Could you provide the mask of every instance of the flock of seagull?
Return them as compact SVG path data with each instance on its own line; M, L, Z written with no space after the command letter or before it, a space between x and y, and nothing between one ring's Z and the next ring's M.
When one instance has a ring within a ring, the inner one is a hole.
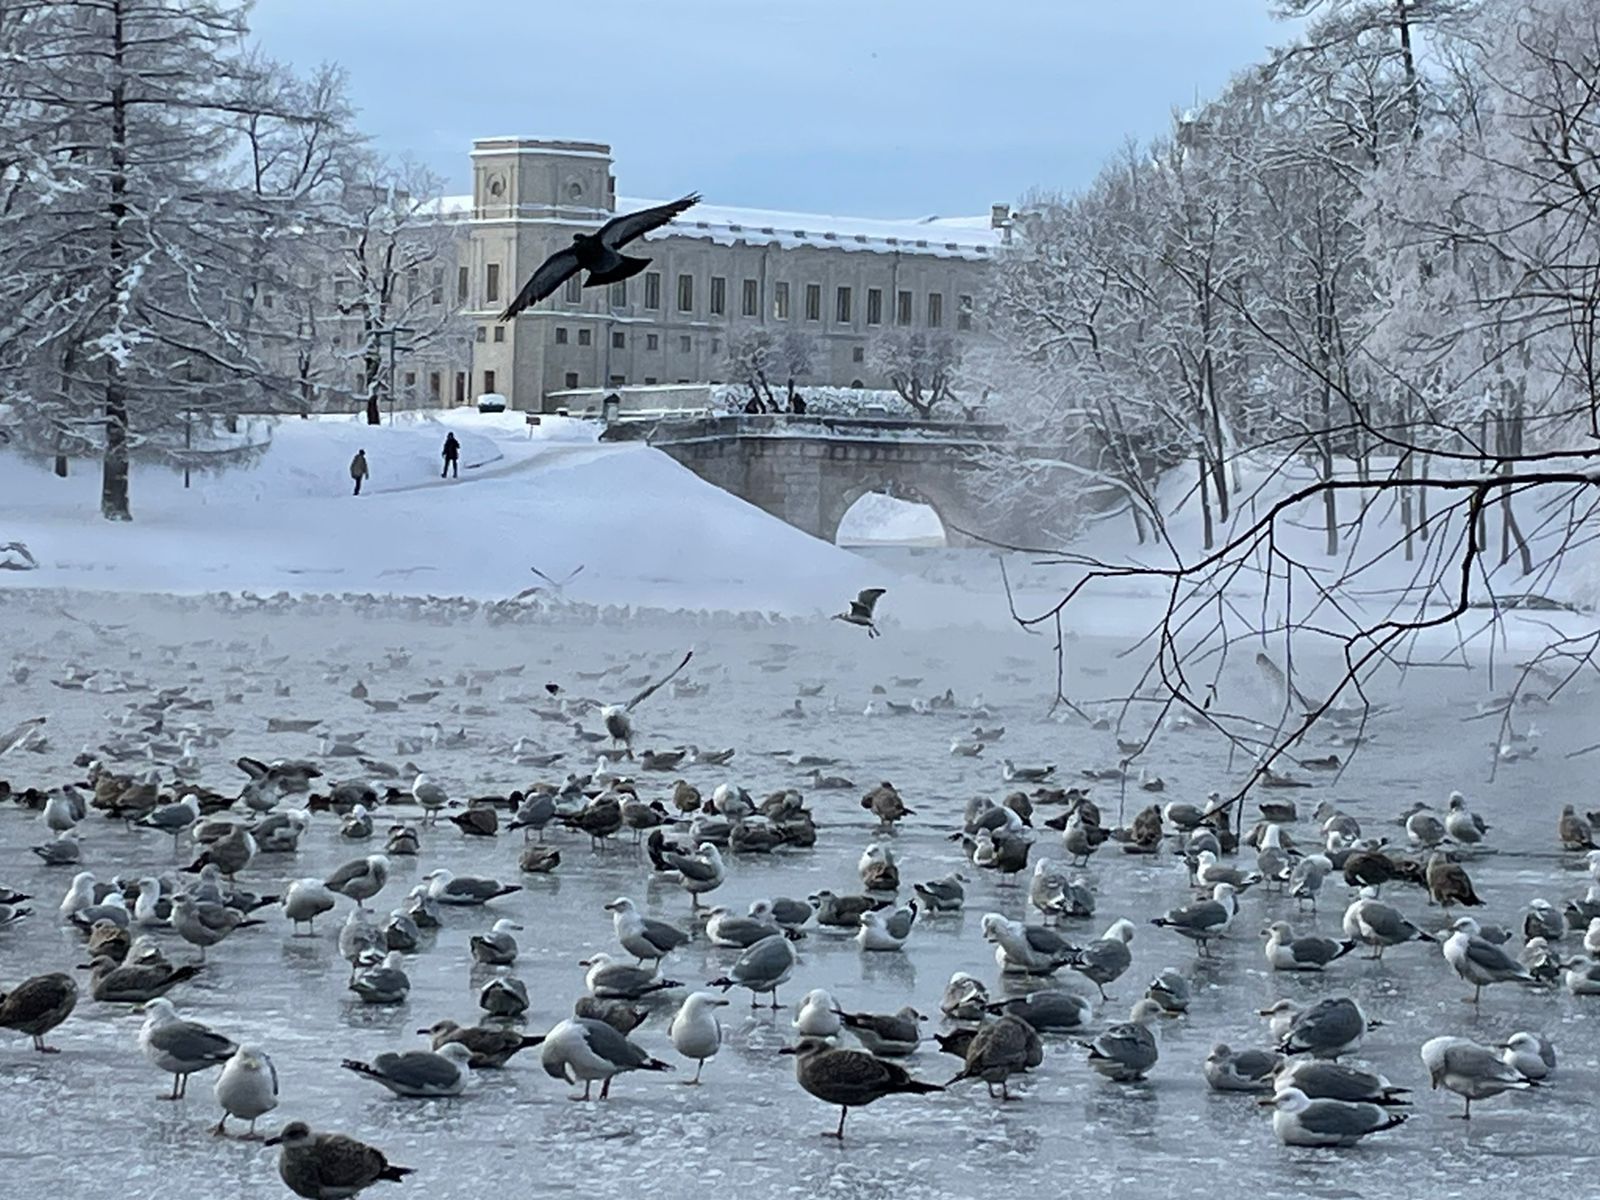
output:
M418 1030L427 1044L338 1065L401 1098L459 1098L475 1072L503 1068L521 1051L537 1051L543 1071L605 1101L618 1075L673 1070L638 1033L666 1005L665 1042L699 1082L730 1036L718 1015L735 991L779 1011L781 989L805 977L808 938L853 938L864 955L912 953L981 888L1029 909L1031 920L985 911L978 925L1000 975L994 990L976 972L955 972L939 1000L938 1050L956 1060L945 1074L915 1076L902 1064L926 1046L929 1017L911 1003L895 1012L849 1011L826 988L810 987L793 1010L791 1055L798 1087L840 1112L831 1135L843 1139L848 1113L890 1096L936 1093L978 1080L1001 1102L1050 1055L1076 1056L1111 1084L1140 1083L1159 1065L1161 1023L1191 1017L1191 975L1165 968L1120 1019L1096 1027L1096 1003L1130 970L1135 937L1183 938L1201 960L1257 932L1270 970L1340 977L1363 946L1372 958L1439 947L1441 967L1471 987L1474 1006L1495 985L1600 996L1600 854L1589 818L1566 806L1554 832L1562 851L1589 874L1588 891L1561 904L1533 897L1514 927L1482 923L1465 911L1483 906L1470 867L1494 850L1492 829L1459 795L1400 814L1400 835L1370 829L1329 801L1309 813L1274 790L1248 823L1224 800L1149 802L1124 826L1107 825L1087 786L1061 781L1054 765L1003 763L1004 798L973 797L944 831L966 862L937 878L901 879L896 831L916 811L889 781L866 788L824 772L831 758L793 754L787 766L811 772L813 791L850 790L874 823L856 865L859 889L761 897L744 910L715 901L743 859L816 850L819 819L798 787L756 798L732 781L734 750L635 750L634 709L665 685L692 697L687 654L668 672L623 681L640 690L625 704L576 699L554 682L526 698L542 719L565 729L597 767L499 796L455 797L430 773L381 761L320 721L273 718L270 732L321 732L316 760L240 758L237 792L198 783L222 738L210 699L122 674L70 671L58 687L130 694L110 736L79 754L80 780L21 778L27 751L44 743L47 719L27 720L0 739L0 756L17 766L0 797L33 814L46 836L33 850L50 869L81 867L83 826L92 820L101 861L166 835L184 867L153 874L75 872L58 901L0 885L0 939L24 920L58 920L82 933L85 960L0 986L0 1027L27 1036L41 1053L87 993L96 1004L143 1009L137 1047L183 1101L191 1075L213 1072L218 1135L237 1119L250 1135L279 1105L279 1078L268 1047L185 1018L174 998L239 936L325 937L316 924L347 908L335 934L352 993L366 1005L405 1004L409 962L427 950L444 908L489 910L523 884L435 867L399 896L393 860L423 855L444 824L470 840L521 834L518 865L528 875L558 871L586 841L597 856L617 837L637 845L641 872L682 890L688 910L671 920L623 894L605 905L618 951L591 954L572 1014L542 1033L527 1032L528 986L514 974L522 923L498 915L467 943L473 963L497 969L479 991L480 1016L470 1026L442 1018ZM1260 1046L1214 1045L1199 1069L1213 1090L1257 1095L1282 1143L1345 1148L1406 1121L1413 1098L1375 1070L1349 1061L1378 1020L1333 986L1314 1004L1283 999L1264 1010ZM1430 1083L1472 1103L1545 1085L1556 1070L1556 1047L1535 1027L1493 1044L1436 1035L1417 1048ZM309 1200L333 1200L412 1173L359 1139L291 1120L270 1137L284 1184ZM1094 861L1172 854L1188 871L1194 897L1155 916L1117 915L1097 938L1069 937L1065 928L1096 920ZM384 845L323 876L296 876L291 865L304 838L358 844L382 837ZM395 701L377 701L360 678L347 690L359 706L423 705L449 687L469 697L516 670L462 674ZM664 974L691 942L725 951L725 970L695 985ZM1298 931L1286 912L1314 914L1342 886L1352 889L1336 936ZM949 752L972 756L1005 736L984 708L958 709L977 724ZM546 773L564 757L527 738L495 751ZM435 723L404 754L473 743ZM687 780L692 766L717 769L728 780L704 791ZM852 610L869 629L876 595L864 592ZM401 673L409 661L397 654L364 674ZM1411 898L1423 898L1444 916L1425 921ZM917 711L957 707L948 692ZM1135 787L1156 794L1165 785L1143 774Z

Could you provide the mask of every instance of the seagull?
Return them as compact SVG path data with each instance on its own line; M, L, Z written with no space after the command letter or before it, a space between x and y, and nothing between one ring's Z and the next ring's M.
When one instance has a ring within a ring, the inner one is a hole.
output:
M964 905L966 876L956 872L952 872L940 878L922 883L912 883L913 891L930 913L944 913L959 912Z
M1070 966L1096 985L1103 1001L1109 999L1104 990L1106 984L1113 982L1127 970L1131 963L1131 952L1128 947L1135 935L1135 927L1127 919L1119 919L1112 924L1101 938L1087 944Z
M728 974L708 982L710 986L721 987L724 993L734 986L744 987L751 992L751 1008L757 1007L758 994L771 993L771 1008L775 1010L780 1007L777 990L791 975L798 959L792 944L784 934L776 934L760 940L743 951L729 969Z
M1471 1002L1480 1003L1482 987L1499 982L1518 982L1531 985L1535 980L1525 967L1500 946L1490 942L1481 936L1481 928L1476 920L1470 917L1456 919L1452 927L1454 931L1443 943L1443 956L1460 977L1473 985L1475 989Z
M1499 1047L1503 1061L1533 1081L1543 1080L1556 1069L1557 1062L1554 1048L1548 1039L1542 1035L1520 1030Z
M0 993L0 1027L31 1036L35 1050L41 1053L57 1053L56 1048L47 1045L44 1040L45 1035L66 1020L76 1006L79 992L75 981L65 973L50 973L26 979L9 992Z
M1263 1106L1274 1107L1273 1122L1274 1134L1286 1145L1313 1147L1352 1147L1365 1136L1400 1125L1408 1119L1408 1115L1368 1103L1355 1103L1333 1099L1311 1099L1295 1087L1278 1090L1274 1096L1258 1101Z
M610 954L598 953L578 963L587 968L586 985L591 995L603 999L636 1000L652 992L666 990L682 986L678 982L663 978L655 967L646 968L616 961Z
M1363 1102L1386 1106L1405 1105L1409 1089L1395 1086L1379 1074L1326 1059L1294 1058L1285 1062L1278 1071L1274 1084L1275 1089L1295 1088L1311 1098L1322 1098L1353 1102Z
M1293 1016L1278 1048L1286 1054L1308 1053L1317 1058L1335 1059L1358 1048L1366 1031L1378 1023L1369 1020L1353 999L1332 996Z
M1133 1005L1128 1022L1112 1025L1093 1040L1079 1043L1089 1051L1088 1061L1091 1068L1115 1082L1131 1082L1143 1079L1159 1056L1154 1036L1148 1027L1151 1021L1162 1013L1160 1006L1150 999L1141 999Z
M508 966L514 963L518 954L518 946L512 931L522 931L524 926L507 918L497 919L487 934L472 935L469 939L469 948L475 963L494 966Z
M685 1057L696 1061L697 1066L694 1078L683 1081L687 1085L698 1085L705 1060L716 1055L722 1045L723 1029L712 1009L725 1006L729 1003L726 999L703 992L694 992L687 997L668 1025L668 1035L675 1049Z
M869 910L861 915L857 941L863 951L900 951L909 937L917 915L917 902L913 900L888 915L878 910Z
M835 1009L835 1014L870 1053L885 1057L900 1057L909 1055L915 1051L921 1040L920 1023L927 1019L911 1007L905 1005L894 1014L851 1013Z
M400 950L389 950L379 963L357 971L349 985L349 989L356 992L364 1003L386 1005L403 1003L409 993L411 982L403 968L404 956Z
M239 1048L235 1043L202 1024L179 1018L171 1002L163 997L145 1002L143 1008L147 1015L139 1035L140 1046L153 1064L173 1076L172 1094L159 1098L177 1100L185 1096L188 1075L226 1063Z
M583 287L594 287L619 282L637 274L650 264L650 258L624 256L618 252L621 248L647 233L665 225L700 201L699 193L693 193L676 201L612 218L593 233L575 233L571 244L553 253L537 268L499 318L500 322L510 321L520 313L553 294L569 279L583 271L588 272Z
M576 1017L562 1020L547 1034L541 1048L541 1064L548 1075L572 1083L583 1081L586 1089L581 1097L571 1097L576 1100L589 1100L593 1081L603 1081L599 1099L608 1099L610 1082L615 1075L632 1070L664 1071L672 1069L670 1065L654 1058L612 1026L602 1021Z
M1315 936L1295 937L1288 922L1276 921L1265 930L1265 956L1272 969L1280 971L1321 971L1330 963L1353 951L1358 943L1353 939L1339 940Z
M823 989L813 989L807 993L803 999L793 1022L794 1027L802 1037L830 1038L836 1036L842 1028L842 1022L838 1014L836 1002L830 993Z
M475 1070L502 1068L512 1056L523 1050L539 1046L545 1040L539 1035L525 1035L518 1031L501 1027L481 1026L463 1027L453 1020L444 1019L425 1029L418 1029L418 1033L430 1036L433 1049L438 1050L448 1043L460 1043L470 1051L468 1066Z
M405 1098L427 1099L457 1097L463 1092L469 1077L468 1067L472 1056L471 1050L460 1041L448 1041L436 1050L379 1053L370 1064L352 1059L343 1059L340 1066L380 1084L396 1095Z
M669 869L676 872L683 887L691 894L693 907L699 908L699 896L720 886L725 876L725 868L717 847L709 841L701 841L694 856L668 851L662 854L663 861Z
M1461 1037L1443 1036L1424 1042L1420 1052L1422 1060L1429 1073L1431 1087L1436 1090L1441 1086L1463 1097L1465 1104L1461 1119L1470 1119L1470 1107L1473 1100L1487 1099L1509 1090L1524 1090L1538 1085L1514 1066L1505 1061L1493 1050Z
M989 1012L1008 1014L1019 1017L1041 1032L1079 1029L1090 1020L1093 1010L1089 999L1071 992L1043 990L988 1005Z
M1220 881L1213 887L1212 899L1199 901L1170 910L1162 917L1152 919L1151 923L1159 927L1167 928L1195 942L1200 955L1206 955L1210 941L1223 936L1237 911L1234 886Z
M1371 958L1380 959L1386 947L1414 940L1433 942L1437 940L1405 918L1398 910L1377 900L1375 887L1363 887L1358 899L1347 908L1343 920L1343 929L1346 935L1376 948Z
M831 618L867 629L869 639L879 637L880 633L874 622L874 611L877 603L887 590L883 588L867 588L860 591L855 599L850 601L848 609L844 612L833 614Z
M1203 1072L1209 1086L1219 1092L1259 1092L1272 1091L1275 1074L1285 1062L1284 1056L1278 1052L1250 1049L1235 1051L1226 1044L1220 1042L1213 1045L1203 1065Z
M224 1113L212 1131L216 1136L227 1136L226 1121L230 1116L249 1121L250 1127L246 1139L254 1139L256 1122L264 1115L277 1107L279 1091L278 1075L270 1057L255 1046L242 1046L225 1062L214 1087L214 1094Z
M1004 972L1048 975L1075 960L1081 951L1053 930L1041 925L1028 925L1005 918L1002 914L991 912L982 917L981 928L984 938L997 945L996 956Z
M690 935L672 924L644 916L639 911L633 900L627 897L619 897L603 907L613 913L614 931L623 948L641 963L648 960L657 964L663 957L690 941Z
M187 894L181 894L173 898L170 921L171 925L183 939L200 948L200 958L204 963L206 948L218 943L240 928L264 925L264 921L245 917L240 911L222 904L200 901Z
M384 855L375 854L348 863L336 870L324 880L324 885L330 890L344 895L355 900L358 908L365 908L365 901L376 895L386 885L389 874L389 861Z
M1010 1075L1023 1073L1040 1065L1044 1057L1042 1043L1034 1027L1020 1017L1006 1014L980 1026L967 1045L963 1069L946 1086L967 1079L983 1079L992 1098L995 1084L1000 1084L1000 1100L1010 1100L1007 1084Z
M446 868L437 868L422 877L428 885L427 893L429 897L441 904L455 906L476 906L523 889L520 885L505 884L491 878L474 876L456 876Z
M627 757L632 758L632 741L634 731L630 714L634 709L682 671L693 658L694 650L687 651L675 667L660 679L646 686L623 705L608 704L600 706L599 714L613 745L622 744Z
M291 920L293 936L300 936L298 927L302 924L307 925L310 935L314 935L314 921L317 916L332 910L336 903L334 893L322 881L315 878L302 878L291 882L285 892L281 902L284 914Z
M341 1134L313 1132L305 1122L294 1120L264 1144L280 1146L279 1175L292 1192L306 1200L347 1200L374 1183L382 1181L399 1182L415 1170L391 1164L376 1148Z
M942 1086L915 1080L901 1067L860 1051L833 1048L821 1039L808 1037L791 1047L785 1047L777 1053L795 1056L796 1079L805 1091L826 1103L839 1105L841 1110L838 1128L824 1135L842 1139L849 1108L865 1106L891 1094L924 1094L942 1091Z
M416 803L425 810L424 822L430 824L436 821L437 813L449 804L449 793L425 773L419 772L415 777L411 789L411 794Z

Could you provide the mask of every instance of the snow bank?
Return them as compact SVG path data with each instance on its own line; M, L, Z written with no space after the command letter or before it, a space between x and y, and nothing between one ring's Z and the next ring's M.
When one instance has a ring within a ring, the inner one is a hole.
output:
M190 489L168 468L135 466L132 493L133 523L107 523L98 516L98 474L92 463L75 463L67 481L9 450L0 454L0 540L27 542L41 568L0 584L168 592L223 590L428 593L503 599L539 582L530 566L558 579L583 566L569 593L583 601L670 607L774 610L795 613L836 610L843 597L880 580L884 572L703 482L664 454L640 445L599 445L596 424L548 417L530 431L521 413L487 414L467 410L397 414L396 424L374 427L344 416L279 422L270 447L253 468L195 477ZM461 442L461 479L442 481L440 449L447 429ZM352 497L348 463L358 449L365 449L372 474L360 497Z

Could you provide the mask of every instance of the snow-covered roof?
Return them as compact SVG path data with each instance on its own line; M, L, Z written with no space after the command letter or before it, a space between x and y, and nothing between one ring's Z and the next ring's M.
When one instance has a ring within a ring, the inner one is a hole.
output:
M950 217L934 215L896 219L850 217L701 203L666 227L646 235L651 240L667 237L703 238L723 244L769 244L787 248L803 246L979 259L989 256L1001 243L1001 231L992 228L990 215ZM444 215L469 215L473 209L473 196L441 196L437 210ZM615 211L628 212L661 204L663 200L618 197Z

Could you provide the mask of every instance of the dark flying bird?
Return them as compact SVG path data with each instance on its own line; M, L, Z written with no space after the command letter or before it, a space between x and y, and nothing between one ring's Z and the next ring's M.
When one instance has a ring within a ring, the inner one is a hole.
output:
M573 234L573 245L554 252L540 265L500 317L501 322L509 321L521 312L554 293L571 277L584 270L589 273L583 287L595 287L624 280L642 271L652 261L647 258L625 256L619 253L620 248L647 233L666 224L698 202L701 197L696 193L670 203L613 218L595 232Z
M848 611L835 615L831 618L867 628L869 638L880 636L880 632L874 624L874 610L876 604L886 590L882 588L868 588L860 591L857 597L850 602Z

